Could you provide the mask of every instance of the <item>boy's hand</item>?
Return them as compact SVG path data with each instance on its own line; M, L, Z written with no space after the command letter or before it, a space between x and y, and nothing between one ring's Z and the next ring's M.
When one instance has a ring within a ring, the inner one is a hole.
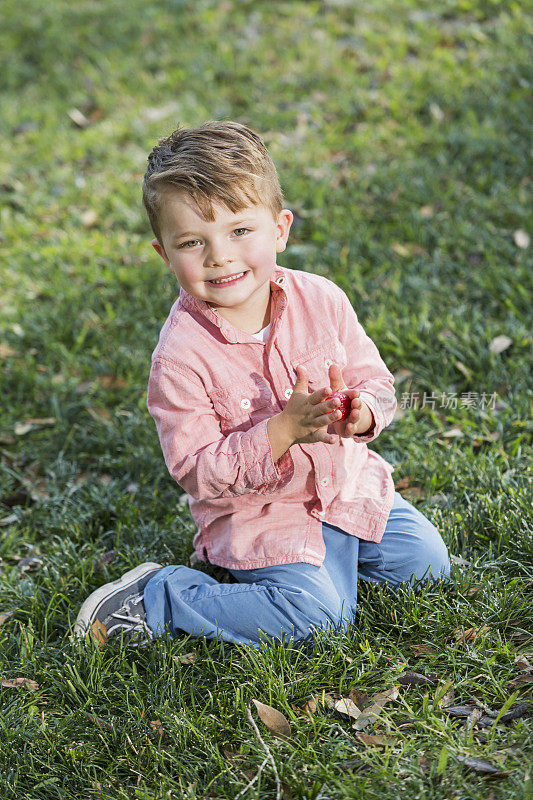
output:
M330 386L309 394L308 389L309 376L304 367L296 366L297 379L291 396L281 415L285 421L292 443L305 443L322 442L332 444L337 441L336 436L328 434L327 427L337 421L341 412L337 410L340 401L336 398L325 403L324 399L333 392Z
M359 391L354 389L349 389L345 386L341 371L337 364L332 364L329 369L329 377L331 385L332 393L341 391L350 398L351 404L351 408L349 416L345 419L332 423L336 434L340 435L343 438L350 438L356 435L364 434L373 428L375 423L373 414L365 402L360 400Z

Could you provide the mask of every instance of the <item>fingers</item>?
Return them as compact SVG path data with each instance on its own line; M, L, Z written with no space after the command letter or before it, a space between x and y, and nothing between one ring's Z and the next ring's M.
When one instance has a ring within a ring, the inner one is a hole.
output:
M293 390L304 392L308 391L309 376L305 368L301 366L297 366L296 369L297 376L295 385Z

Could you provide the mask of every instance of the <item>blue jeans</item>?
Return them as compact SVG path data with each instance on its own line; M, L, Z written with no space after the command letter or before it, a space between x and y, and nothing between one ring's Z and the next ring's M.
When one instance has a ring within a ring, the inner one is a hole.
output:
M147 622L156 635L162 635L167 625L172 636L182 632L251 645L258 649L266 643L265 636L278 642L294 635L295 642L312 638L314 628L345 628L355 617L357 598L357 578L370 582L388 583L395 586L403 582L449 580L450 566L447 549L438 531L426 517L396 492L393 505L382 540L378 543L359 539L334 526L323 523L323 534L326 547L325 559L320 567L303 562L246 570L229 570L239 583L221 583L205 573L182 565L165 566L146 585L144 594Z

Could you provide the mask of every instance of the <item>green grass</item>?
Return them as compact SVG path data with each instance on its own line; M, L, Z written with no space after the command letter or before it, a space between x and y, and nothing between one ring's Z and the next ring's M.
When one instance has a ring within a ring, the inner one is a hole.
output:
M0 789L4 799L235 798L256 774L266 755L246 716L249 707L276 765L285 798L490 798L525 798L531 795L531 717L469 731L432 702L451 681L457 706L477 698L494 711L529 697L530 686L515 687L518 655L531 652L531 354L531 248L516 245L515 230L529 231L532 19L526 2L405 0L278 2L196 0L19 3L5 0L0 38L2 93L0 100L0 247L2 290L0 294L0 532L0 612L15 612L0 627L0 676L35 680L39 688L0 688ZM417 491L413 501L438 526L451 552L471 563L453 567L453 587L414 592L360 585L358 618L349 635L320 638L303 649L286 646L265 652L194 638L164 640L138 653L111 642L103 651L73 641L70 628L87 593L143 560L188 564L194 525L165 466L145 398L150 356L178 287L150 246L151 233L141 205L140 183L150 148L179 124L196 125L210 118L236 119L261 131L278 168L287 206L296 213L288 248L278 263L328 276L344 289L397 380L398 394L437 395L435 408L408 409L372 444ZM394 686L404 670L435 674L436 686L403 686L371 733L389 729L395 741L383 749L357 741L349 720L319 701L316 714L300 715L293 710L315 696L347 697L353 687L373 694ZM291 739L276 739L258 719L252 699L274 706L291 721ZM277 786L270 760L242 798L276 798ZM508 773L493 780L463 764L465 755L487 760ZM462 401L468 392L496 394L495 408L467 407ZM95 121L80 130L68 115L76 107ZM17 424L34 417L55 420L20 434ZM482 628L471 642L455 642L455 630ZM503 334L513 342L502 353L492 353L489 344ZM457 409L441 407L440 397L456 392ZM31 570L21 568L19 558L40 558ZM412 645L436 647L436 655L419 654ZM178 657L194 650L196 663L182 664ZM149 724L157 719L165 729L162 738Z

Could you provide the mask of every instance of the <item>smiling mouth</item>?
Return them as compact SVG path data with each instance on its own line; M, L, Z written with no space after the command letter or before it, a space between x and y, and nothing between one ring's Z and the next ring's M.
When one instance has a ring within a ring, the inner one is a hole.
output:
M247 271L243 271L232 276L228 276L223 279L211 280L206 281L211 285L214 286L222 286L231 285L242 279L247 273Z

